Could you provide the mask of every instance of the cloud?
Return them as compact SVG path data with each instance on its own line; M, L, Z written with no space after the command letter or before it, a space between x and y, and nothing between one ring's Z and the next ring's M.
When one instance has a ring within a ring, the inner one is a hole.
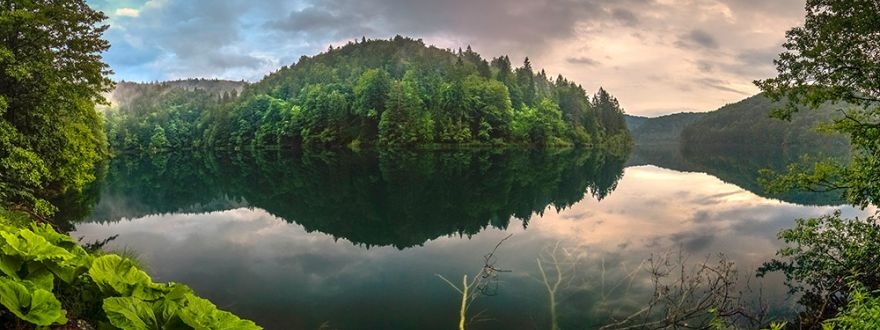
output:
M588 57L583 56L581 57L570 57L565 60L568 62L574 64L581 64L589 66L596 66L600 65L600 62L595 60Z
M140 15L140 11L136 9L132 8L120 8L116 9L115 14L117 16L133 17L137 17Z
M696 46L711 49L717 49L719 46L718 42L712 35L705 31L698 29L694 29L683 35L679 37L679 41L676 43L680 47L689 47Z
M663 114L674 109L712 110L758 90L750 82L774 74L773 61L786 30L803 22L803 0L762 1L758 0L453 0L446 1L416 0L409 1L389 0L268 0L256 2L241 0L89 0L90 4L112 14L107 36L114 46L106 57L118 79L149 80L196 77L257 80L282 65L290 64L302 55L311 55L362 36L385 39L398 34L419 39L442 48L457 48L469 45L486 57L509 55L517 64L527 55L536 68L544 68L552 75L561 74L593 91L601 85L613 91L630 113L648 115Z
M702 78L695 81L700 85L726 92L736 93L747 96L751 94L748 92L739 90L731 86L730 82L724 80L712 78Z
M624 9L618 8L612 9L612 17L617 20L625 24L626 25L633 26L637 25L639 21L636 15L631 11Z

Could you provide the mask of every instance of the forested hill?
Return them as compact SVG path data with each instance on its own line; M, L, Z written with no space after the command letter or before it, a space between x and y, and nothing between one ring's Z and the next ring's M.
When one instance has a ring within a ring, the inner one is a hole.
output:
M745 144L767 146L809 146L816 150L824 149L829 150L848 149L847 137L839 134L831 135L818 131L818 125L832 121L838 112L828 109L832 105L825 105L817 110L803 109L794 115L790 121L770 117L771 111L782 106L759 94L736 103L727 105L702 117L685 127L681 133L681 142L686 145L726 145Z
M766 147L810 146L817 150L835 151L848 148L846 137L841 135L829 135L818 131L818 126L833 119L836 112L827 109L813 110L804 110L794 114L791 121L787 121L770 117L771 111L779 106L764 96L759 94L707 113L680 113L653 118L635 119L641 124L632 130L632 135L636 143L640 145L679 143L684 147L736 145L748 145Z
M560 145L606 146L625 147L630 141L623 110L615 98L602 88L591 96L579 85L560 76L551 78L542 70L533 69L527 57L520 67L514 67L507 56L486 60L470 49L454 51L425 45L422 41L398 36L389 40L359 40L311 57L302 57L295 65L283 67L256 83L245 87L237 98L213 98L204 91L166 93L134 103L144 111L108 111L107 127L110 144L116 150L151 150L199 147L216 148L271 147L301 145L310 147L382 145L387 146L461 145L490 145L508 144L537 146Z
M691 124L696 121L707 115L706 113L697 113L688 112L667 115L654 118L644 118L639 120L639 125L631 129L633 137L638 144L660 144L677 143L683 130Z

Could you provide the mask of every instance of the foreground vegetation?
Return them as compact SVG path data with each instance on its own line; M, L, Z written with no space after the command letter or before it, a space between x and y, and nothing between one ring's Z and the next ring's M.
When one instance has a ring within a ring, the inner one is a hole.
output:
M794 28L787 33L786 51L776 61L778 77L756 82L771 99L787 101L787 106L778 109L774 115L787 120L805 105L816 111L828 110L827 103L843 115L828 126L829 130L848 135L852 149L852 157L845 163L829 160L806 165L792 165L787 172L776 178L771 185L777 189L803 189L816 191L839 190L849 203L863 207L880 205L880 86L876 77L880 76L880 61L877 56L880 39L880 2L872 0L808 0L806 4L806 18L804 26ZM806 309L796 323L801 327L820 327L851 329L873 329L880 326L880 307L877 302L880 285L877 275L880 264L877 254L880 231L876 216L866 219L842 219L839 213L814 219L799 220L795 228L783 231L779 236L790 245L777 253L781 259L766 263L762 271L782 271L794 291L802 293L801 302Z
M100 54L110 46L101 36L108 26L98 26L107 16L93 10L82 0L67 1L3 1L0 13L0 252L0 328L13 329L66 325L73 328L174 329L259 329L253 323L219 310L211 303L198 297L185 285L173 283L155 283L130 260L114 255L88 251L66 234L59 233L43 220L58 210L47 199L67 192L81 190L94 178L94 164L107 154L106 139L95 105L104 102L102 95L113 87Z
M7 328L24 328L26 323L36 326L64 325L75 319L77 327L84 327L83 322L93 327L131 329L260 329L253 322L241 319L230 313L219 310L207 300L197 297L189 287L178 283L156 283L131 260L117 255L87 251L68 235L56 232L51 226L33 221L24 214L8 212L0 209L0 248L3 254L0 260L0 303L5 309L0 312L0 324Z

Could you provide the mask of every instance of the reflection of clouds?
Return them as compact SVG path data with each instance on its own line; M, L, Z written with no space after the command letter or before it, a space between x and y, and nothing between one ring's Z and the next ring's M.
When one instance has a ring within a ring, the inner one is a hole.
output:
M220 305L271 328L315 328L326 320L338 328L408 328L427 324L437 328L449 328L455 325L457 294L433 275L438 273L460 281L461 274L475 274L483 264L482 256L510 232L515 235L498 250L498 266L513 272L503 274L500 296L477 300L476 310L484 309L498 320L483 326L491 328L516 328L528 324L543 324L547 317L546 293L537 278L536 258L542 249L559 241L584 253L583 266L579 271L584 279L568 297L563 312L581 324L595 324L609 313L623 313L625 307L637 306L648 288L644 272L635 278L629 294L608 295L603 289L601 278L621 279L648 256L680 248L698 258L723 251L747 273L772 256L781 243L774 237L780 229L792 226L793 219L830 213L834 207L807 207L765 199L705 174L676 172L651 166L630 167L614 192L600 202L590 197L562 211L548 206L542 216L534 215L527 230L514 223L506 230L488 229L471 237L451 236L428 241L422 246L401 250L391 247L363 247L316 232L308 233L299 225L289 224L261 209L240 208L213 213L156 215L109 224L80 224L73 235L90 241L120 234L109 248L131 248L141 256L157 280L185 282ZM844 215L851 217L873 212L844 207ZM764 292L779 294L785 291L778 284Z

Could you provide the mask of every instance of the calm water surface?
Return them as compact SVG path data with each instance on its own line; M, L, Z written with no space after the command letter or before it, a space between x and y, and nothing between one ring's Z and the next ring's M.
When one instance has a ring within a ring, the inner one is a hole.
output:
M577 264L558 294L558 319L562 328L592 328L629 314L647 301L651 292L645 259L658 254L682 252L697 259L722 253L737 263L741 272L750 274L781 245L775 237L778 230L792 226L794 218L816 216L838 210L832 197L799 195L764 197L741 187L755 190L755 177L743 174L771 165L742 158L694 159L652 148L622 158L591 151L513 152L350 153L294 154L275 152L226 155L191 154L117 158L112 161L75 214L82 214L72 235L92 241L118 235L107 248L133 251L158 281L184 282L221 307L273 329L456 329L460 296L438 274L460 284L463 274L476 274L484 264L483 256L507 235L513 235L497 249L495 266L506 270L471 307L475 329L549 329L549 298L538 268L538 258L547 268L553 246L566 264ZM777 276L762 281L765 298L784 306L792 304ZM846 216L864 216L874 211L842 207Z

